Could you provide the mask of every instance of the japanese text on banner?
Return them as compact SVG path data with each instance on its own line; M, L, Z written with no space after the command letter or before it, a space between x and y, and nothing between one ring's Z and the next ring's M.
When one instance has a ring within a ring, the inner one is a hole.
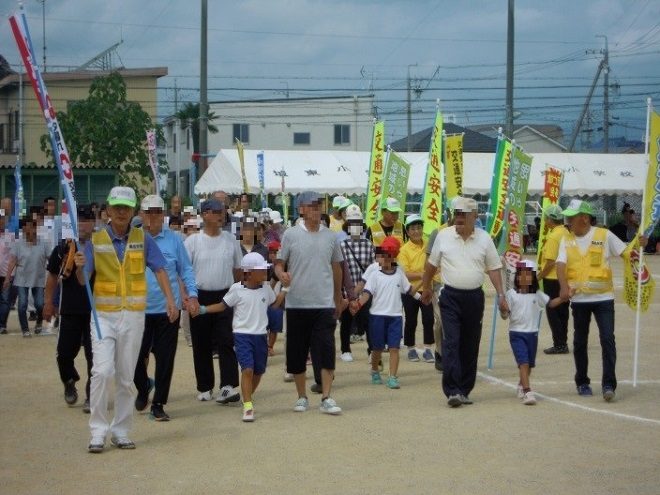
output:
M463 188L463 134L458 134L445 137L444 155L445 155L444 163L446 174L446 198L448 201L457 196L462 196Z
M383 186L382 182L384 173L384 155L385 151L384 138L384 122L378 120L374 125L369 172L369 178L367 190L367 197L365 219L365 223L369 226L377 221L379 212L378 210L381 192Z
M443 177L441 156L443 119L441 113L437 112L430 146L429 157L425 179L424 190L422 197L421 216L424 222L424 235L427 239L433 231L439 227L442 222L442 191L443 187L442 180Z

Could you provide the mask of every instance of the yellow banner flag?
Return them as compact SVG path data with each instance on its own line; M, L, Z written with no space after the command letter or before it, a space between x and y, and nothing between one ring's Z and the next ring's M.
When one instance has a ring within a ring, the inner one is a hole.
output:
M462 196L463 162L463 134L456 134L458 135L447 136L445 140L444 157L444 163L446 174L446 199L450 200L457 196Z
M632 309L637 310L637 305L638 275L641 279L641 289L640 310L643 312L647 311L654 294L655 283L645 262L640 267L640 252L639 233L630 243L622 255L624 262L624 289L623 293L626 304Z
M443 179L441 154L443 119L441 112L437 111L435 123L431 140L424 190L422 197L421 214L424 223L423 232L425 237L428 238L434 230L438 228L442 222L442 177Z
M235 138L235 141L238 154L241 171L242 178L243 182L243 192L248 193L249 191L246 173L245 174L244 155L244 147L242 142L237 138Z
M366 210L364 214L365 218L365 222L369 227L378 220L378 209L381 191L382 191L382 183L384 171L384 155L385 149L384 138L385 140L384 132L385 130L383 121L375 121L374 126L371 153L369 172L369 178L367 192L367 197Z
M638 283L641 279L641 287L640 310L645 312L648 308L653 296L655 284L647 265L644 263L640 265L640 254L641 248L639 238L641 234L649 236L660 218L660 115L654 111L650 111L649 162L643 199L642 212L643 223L634 239L630 242L623 254L624 262L624 298L629 307L637 310Z

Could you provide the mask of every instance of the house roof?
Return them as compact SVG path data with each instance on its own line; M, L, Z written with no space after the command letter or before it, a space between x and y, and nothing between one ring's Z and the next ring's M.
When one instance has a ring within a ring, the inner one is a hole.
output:
M443 128L447 135L456 134L463 134L463 152L494 152L497 145L497 139L475 131L452 123L444 123ZM428 128L417 132L411 135L411 151L416 152L429 152L431 136L433 131L433 127ZM407 137L405 137L390 143L391 148L399 152L407 151L408 141Z
M168 75L168 67L155 67L151 68L122 69L114 71L73 71L51 72L41 73L46 84L50 82L61 81L91 80L102 76L106 76L113 72L118 72L123 78L140 77L154 77L158 78ZM19 83L19 74L15 73L7 75L0 80L0 90L5 87ZM23 85L29 85L30 81L27 75L23 75Z

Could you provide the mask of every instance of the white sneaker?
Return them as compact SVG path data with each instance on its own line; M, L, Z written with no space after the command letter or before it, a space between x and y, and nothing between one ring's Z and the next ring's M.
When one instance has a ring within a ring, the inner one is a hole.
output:
M337 404L334 399L329 397L321 402L320 409L321 412L326 414L337 415L341 414L342 410Z
M523 395L522 402L525 405L535 405L537 401L535 396L534 394L531 390L527 392Z
M283 378L284 382L292 382L294 381L294 377L293 374L285 372Z
M240 394L235 391L234 387L227 385L221 388L215 402L222 404L226 404L232 402L238 402L240 399Z
M525 394L523 388L521 384L518 384L517 389L517 397L522 400Z
M212 399L212 391L210 390L208 391L199 393L197 396L197 400L202 401L211 401Z
M296 412L303 412L307 411L309 404L309 400L305 397L300 397L296 402L293 410Z
M351 353L349 352L344 352L346 353L342 353L340 357L343 362L353 362L353 358Z

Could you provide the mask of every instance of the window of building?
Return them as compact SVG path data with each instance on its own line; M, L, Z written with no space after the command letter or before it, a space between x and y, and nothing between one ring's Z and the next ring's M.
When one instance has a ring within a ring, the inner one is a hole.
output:
M5 150L5 126L4 124L0 124L0 152L4 152Z
M249 144L249 124L233 124L233 141L238 140L245 144Z
M311 136L310 132L294 132L293 137L293 144L296 145L309 145L311 141Z
M334 145L345 145L350 144L350 125L340 124L334 124Z
M173 133L173 153L176 153L177 151L177 134L175 133Z
M16 140L18 140L20 135L20 123L19 112L17 109L14 113L14 135Z

